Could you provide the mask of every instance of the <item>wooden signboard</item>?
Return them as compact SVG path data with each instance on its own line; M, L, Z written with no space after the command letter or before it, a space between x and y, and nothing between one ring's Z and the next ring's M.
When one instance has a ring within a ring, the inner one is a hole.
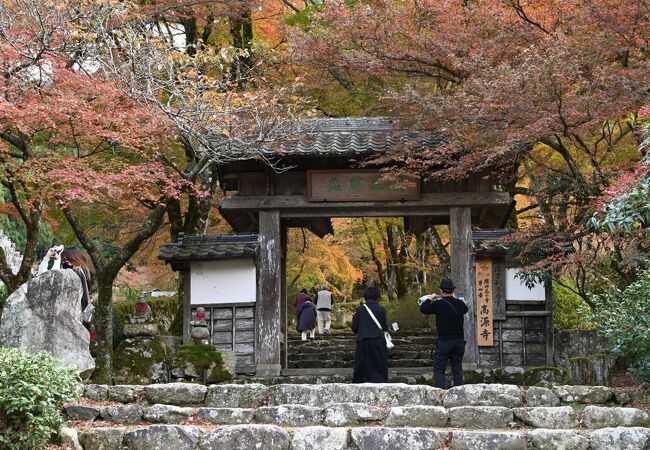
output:
M355 201L359 202L370 201L416 201L420 200L420 178L413 176L401 176L393 181L381 180L383 174L376 170L371 169L363 170L345 170L341 171L321 170L307 171L308 195L308 200L316 202L348 202Z
M491 258L480 257L482 258L476 258L476 296L477 318L477 340L478 346L493 346L493 324L492 283L492 262Z

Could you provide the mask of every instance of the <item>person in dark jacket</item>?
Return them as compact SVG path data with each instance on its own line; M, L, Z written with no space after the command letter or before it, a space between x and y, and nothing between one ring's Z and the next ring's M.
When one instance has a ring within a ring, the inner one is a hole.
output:
M448 359L450 359L454 386L463 385L463 374L462 361L465 349L464 332L463 328L464 316L468 311L468 307L464 302L453 295L455 288L452 280L446 279L439 284L443 295L439 298L434 294L422 297L423 302L420 306L420 311L424 314L436 314L437 340L433 364L435 383L435 387L445 389L445 371Z
M296 314L298 316L300 315L300 311L303 304L304 304L305 300L309 299L309 296L307 292L307 289L303 288L296 296L294 302Z
M305 342L307 339L307 332L309 331L311 340L315 338L315 330L316 308L314 304L310 300L308 296L301 306L299 311L298 318L298 324L297 328L302 334L301 339Z
M366 382L379 383L388 383L388 352L384 332L388 330L386 315L386 311L379 303L379 289L373 286L368 287L364 295L365 304L358 307L353 317L351 327L356 336L357 345L356 346L353 379L353 383L362 383ZM371 317L366 307L370 309L381 326L381 329Z

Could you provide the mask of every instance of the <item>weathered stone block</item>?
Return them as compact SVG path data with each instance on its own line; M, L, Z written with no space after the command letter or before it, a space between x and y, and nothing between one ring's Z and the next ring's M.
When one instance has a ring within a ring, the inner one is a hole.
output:
M261 384L244 384L240 385L234 384L214 385L209 386L205 404L208 406L223 408L256 408L262 404L262 400L265 396L269 388Z
M69 420L74 420L91 421L96 419L100 414L100 408L80 405L72 405L64 408L65 414Z
M158 333L158 325L155 323L137 323L133 324L129 323L125 323L123 330L123 335L127 337L140 336L156 336Z
M255 409L233 408L199 408L197 414L198 418L218 425L226 425L247 424L252 422L255 414Z
M538 367L534 367L526 369L525 374L525 383L530 386L539 385L552 385L566 384L568 381L568 373L565 368L549 366L542 366Z
M527 443L524 434L517 432L495 431L453 431L451 441L449 448L455 450L474 450L478 449L487 450L499 450L503 449L514 450L523 450L527 449Z
M535 429L528 433L528 438L533 449L542 450L587 450L589 447L589 439L572 431L562 430Z
M600 404L605 403L611 399L613 394L611 388L604 386L575 386L567 385L565 386L556 386L552 388L554 393L560 398L562 402L570 403L595 404Z
M647 395L644 390L636 388L613 388L612 390L614 394L615 400L618 403L624 405L631 403L650 403L650 395Z
M108 399L108 386L106 385L89 384L85 386L84 390L83 397L93 400L98 401L103 401Z
M465 385L452 387L446 394L443 401L443 405L448 408L459 406L493 406L518 407L523 405L523 392L518 386L497 384L477 384L473 385Z
M411 407L392 407L389 412L388 416L386 420L386 425L392 427L425 427L436 428L445 427L449 418L449 413L444 407L436 406L415 406Z
M610 407L605 407L589 405L583 411L583 422L585 427L594 429L598 428L627 426L648 426L648 413L636 408Z
M146 385L152 383L163 383L167 382L168 374L165 365L165 357L173 352L167 345L166 341L160 336L145 337L139 336L127 338L121 341L117 348L113 351L113 369L114 379L119 381L120 384L125 384Z
M318 406L336 403L364 403L369 405L404 406L428 405L433 406L438 405L441 390L433 387L420 385L414 386L403 384L374 384L370 383L350 385L346 384L331 383L319 385L295 385L285 384L270 387L268 391L269 405L292 404L299 404L313 406Z
M324 410L324 425L337 427L353 425L382 420L386 417L387 412L380 408L373 406L360 403L340 403L328 405Z
M181 407L170 405L156 404L144 410L143 417L147 421L155 423L173 424L182 422L194 414L194 408Z
M615 427L617 428L604 428L594 431L589 434L589 438L591 450L647 450L650 446L650 428L633 427L635 428Z
M85 450L123 450L123 439L125 432L125 428L90 428L89 430L80 434L80 442Z
M220 427L212 431L204 436L199 446L199 450L248 450L253 449L276 450L285 450L289 448L290 442L290 437L288 433L280 427L273 425L237 425Z
M125 447L131 450L146 450L163 449L186 450L193 450L197 445L203 433L201 429L195 426L165 425L151 425L151 426L125 433L124 440Z
M138 401L142 397L144 396L144 387L139 385L117 385L113 386L108 386L108 399L113 401L117 401L123 403L130 403Z
M525 372L522 367L510 366L494 369L493 374L495 382L504 384L523 385L525 384Z
M560 429L568 429L577 428L579 424L577 418L575 411L568 405L563 407L536 407L516 408L513 410L515 417L521 420L528 425L537 428Z
M100 414L103 419L119 424L134 424L140 422L142 417L142 408L138 405L121 405L117 406L101 407Z
M317 407L298 405L278 405L280 406L259 407L255 413L255 418L256 422L298 427L313 425L319 425L322 420L322 409Z
M79 439L78 432L75 428L62 427L59 431L58 440L61 445L67 448L71 448L75 450L84 450L80 444Z
M168 384L154 384L145 387L146 397L150 403L155 403L177 405L187 405L202 404L206 398L207 386L188 383L170 383Z
M298 429L293 434L293 438L291 442L291 450L311 450L315 449L324 450L348 450L347 444L348 430L344 428L332 428L320 426L313 426Z
M525 402L528 407L546 406L549 407L559 406L560 402L559 398L551 389L540 387L529 387L525 392Z
M375 450L380 449L403 450L422 450L437 449L446 445L448 440L448 433L444 431L436 430L425 428L401 428L361 427L351 429L351 437L354 444L361 450Z
M513 421L513 414L512 409L504 407L480 406L462 406L460 407L454 407L449 409L450 426L458 428L507 428Z

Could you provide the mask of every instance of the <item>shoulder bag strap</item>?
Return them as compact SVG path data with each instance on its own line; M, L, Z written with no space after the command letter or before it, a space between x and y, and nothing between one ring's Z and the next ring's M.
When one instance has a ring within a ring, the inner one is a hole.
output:
M461 315L460 314L454 305L448 300L444 297L441 299L444 300L452 309L457 315Z
M380 324L368 306L364 304L364 306L368 312L370 316L383 333L383 331L384 331Z

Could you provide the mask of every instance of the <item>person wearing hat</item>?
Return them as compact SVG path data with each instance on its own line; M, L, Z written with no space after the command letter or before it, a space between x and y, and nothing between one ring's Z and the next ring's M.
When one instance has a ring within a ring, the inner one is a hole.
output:
M448 359L450 359L454 386L463 385L463 373L462 362L465 349L464 330L463 331L464 316L468 311L467 305L453 294L455 287L451 279L446 279L441 282L440 287L442 294L441 298L433 294L421 297L420 311L424 314L436 314L437 339L433 363L435 386L445 390L445 371Z

